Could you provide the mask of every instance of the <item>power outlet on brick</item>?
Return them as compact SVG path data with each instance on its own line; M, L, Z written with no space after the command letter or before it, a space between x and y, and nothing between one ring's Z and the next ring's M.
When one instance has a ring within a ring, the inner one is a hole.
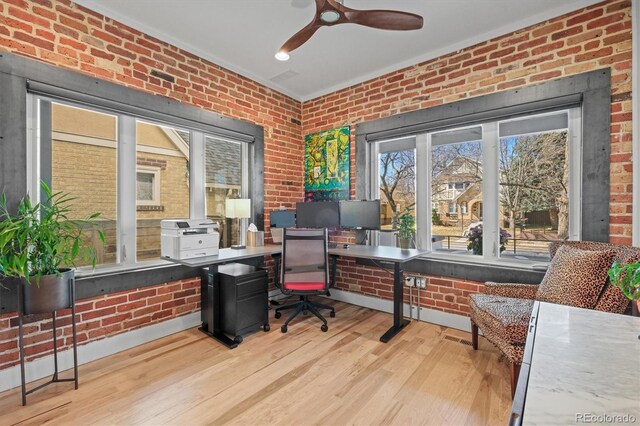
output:
M425 289L426 287L426 279L425 277L421 277L417 276L419 277L414 277L415 281L415 287L420 287L418 288Z

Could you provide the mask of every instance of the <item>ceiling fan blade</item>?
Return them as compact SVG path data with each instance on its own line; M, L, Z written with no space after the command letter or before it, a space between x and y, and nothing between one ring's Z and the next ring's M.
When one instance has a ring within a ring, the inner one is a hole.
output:
M416 14L405 12L389 10L361 10L349 9L344 12L348 22L379 29L392 30L416 30L423 28L423 20L422 16Z
M311 36L322 26L317 24L315 20L309 24L295 34L288 40L282 46L279 51L288 53L294 50L299 47L311 38Z

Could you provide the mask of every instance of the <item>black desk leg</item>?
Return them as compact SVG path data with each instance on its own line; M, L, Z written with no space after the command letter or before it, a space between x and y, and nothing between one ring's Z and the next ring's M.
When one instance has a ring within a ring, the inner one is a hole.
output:
M201 308L204 314L204 320L200 330L212 337L231 349L236 348L239 344L225 335L220 328L220 306L219 283L217 278L218 272L218 265L210 265L207 275L207 279L206 294L201 299Z
M336 282L337 266L337 262L338 256L334 255L331 255L332 261L330 281L330 288L334 287Z
M397 262L394 265L394 287L393 291L394 295L393 302L393 326L379 339L386 344L410 322L403 318L403 285L401 264Z

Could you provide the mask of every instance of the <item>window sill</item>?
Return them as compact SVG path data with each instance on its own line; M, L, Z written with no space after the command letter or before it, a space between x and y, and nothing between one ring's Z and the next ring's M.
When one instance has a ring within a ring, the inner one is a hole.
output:
M420 258L437 261L444 261L456 264L460 264L476 266L490 266L515 270L545 272L551 262L547 261L524 259L512 259L506 258L494 259L485 259L480 256L472 255L457 255L448 253L436 252L431 252Z
M155 270L163 268L175 267L178 264L165 260L157 259L139 262L132 265L99 265L94 268L87 266L77 268L75 274L77 279L95 278L99 278L117 275L122 273L135 272L140 272L148 270Z

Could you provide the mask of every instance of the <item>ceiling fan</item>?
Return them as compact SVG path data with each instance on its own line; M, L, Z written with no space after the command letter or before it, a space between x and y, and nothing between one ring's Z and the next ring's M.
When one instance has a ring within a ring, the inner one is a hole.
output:
M314 33L321 27L349 23L380 29L391 30L415 30L423 27L423 18L416 14L392 10L362 10L352 9L343 5L343 0L315 0L316 6L316 12L312 21L286 41L276 55L276 59L285 60L289 59L289 52L293 51L309 40Z

